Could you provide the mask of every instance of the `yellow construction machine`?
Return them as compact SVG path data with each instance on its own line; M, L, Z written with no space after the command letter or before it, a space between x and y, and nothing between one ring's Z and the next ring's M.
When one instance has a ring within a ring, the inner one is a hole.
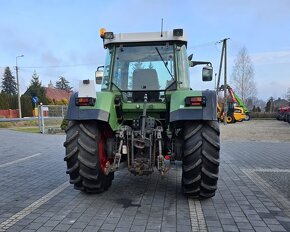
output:
M246 115L243 108L242 107L234 106L234 104L232 103L228 103L228 107L226 121L228 123L242 122L243 121L246 119ZM220 121L224 121L224 106L222 103L218 103L217 106L217 113L218 118Z

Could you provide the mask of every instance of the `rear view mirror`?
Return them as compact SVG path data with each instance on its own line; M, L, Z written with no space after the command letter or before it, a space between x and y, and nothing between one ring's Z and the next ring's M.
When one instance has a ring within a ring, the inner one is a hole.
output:
M96 84L101 84L102 82L103 74L103 70L104 66L99 66L97 69L96 73L95 71L95 76Z
M202 80L205 81L211 81L213 77L213 70L212 66L206 65L207 66L203 67L202 72Z
M192 54L188 56L188 60L191 61L193 57L193 54Z

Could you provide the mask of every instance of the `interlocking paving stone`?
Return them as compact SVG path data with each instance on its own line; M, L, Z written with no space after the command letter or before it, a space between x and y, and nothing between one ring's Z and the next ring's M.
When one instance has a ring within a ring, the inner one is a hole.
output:
M180 186L181 170L181 163L176 163L165 177L161 177L156 171L151 176L141 177L135 177L123 169L117 172L112 186L106 193L87 195L75 190L70 186L66 188L7 229L7 231L121 231L182 231L186 232L198 229L198 225L192 222L189 200L182 195ZM252 170L272 187L287 199L289 188L286 184L289 178L289 158L290 143L242 142L222 141L220 175L217 192L214 198L198 201L201 205L196 214L206 224L202 231L290 231L290 219L287 214L286 209L277 204L275 197L265 193L258 183L251 179L243 170ZM0 224L35 202L69 179L65 173L66 167L64 160L63 135L51 135L29 134L6 130L0 130L0 140L6 139L0 146L0 186L1 190L0 199ZM31 158L25 158L38 153L42 154ZM279 188L279 184L284 183L283 188ZM10 145L14 149L7 149ZM30 145L28 150L27 145L28 141ZM15 144L15 139L20 142Z
M127 227L123 228L125 227L117 227L115 230L115 232L129 232L130 230L131 229ZM95 230L94 229L94 231L95 231Z
M54 227L48 227L44 226L40 228L36 231L39 232L48 232L52 231Z

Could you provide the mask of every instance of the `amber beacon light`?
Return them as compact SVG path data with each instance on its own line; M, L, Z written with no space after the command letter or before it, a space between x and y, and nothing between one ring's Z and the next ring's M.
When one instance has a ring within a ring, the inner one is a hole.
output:
M104 38L106 30L105 28L101 28L99 32L100 33L100 37L103 38Z

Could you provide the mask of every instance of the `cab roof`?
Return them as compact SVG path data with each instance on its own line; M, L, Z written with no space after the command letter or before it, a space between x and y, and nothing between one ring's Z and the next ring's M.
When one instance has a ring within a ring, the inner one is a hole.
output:
M187 40L186 37L183 32L183 29L175 29L171 31L165 31L161 33L162 32L154 32L134 33L123 33L115 34L112 32L105 32L104 39L103 37L104 42L104 46L106 46L110 44L127 43L149 42L153 42L172 41L179 41L184 43L187 44Z

